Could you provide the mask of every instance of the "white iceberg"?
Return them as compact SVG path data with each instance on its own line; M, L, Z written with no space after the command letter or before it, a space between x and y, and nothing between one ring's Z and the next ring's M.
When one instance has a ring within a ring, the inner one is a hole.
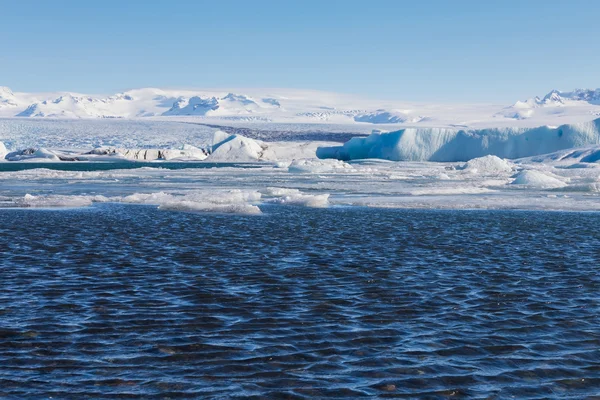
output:
M212 150L206 160L212 162L253 162L261 160L263 152L266 147L258 141L239 135L230 135L222 131L218 131L214 134Z

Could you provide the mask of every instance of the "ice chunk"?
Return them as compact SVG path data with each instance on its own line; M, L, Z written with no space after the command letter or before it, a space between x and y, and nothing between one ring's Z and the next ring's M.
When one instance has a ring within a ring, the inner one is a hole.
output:
M261 199L261 193L254 191L231 190L229 191L205 192L194 192L183 195L176 195L163 192L151 193L136 193L123 198L123 202L129 203L158 205L161 210L193 211L200 212L234 213L243 214L261 214L260 208L253 204Z
M94 202L106 202L110 200L104 196L65 195L55 195L35 196L27 193L24 197L15 199L13 206L20 207L45 208L64 207L70 208L71 207L86 207L90 205Z
M532 188L548 189L553 188L558 188L565 187L567 184L558 178L560 177L548 172L543 172L535 170L523 170L516 175L514 180L513 180L512 184L517 185L523 185Z
M329 159L330 160L308 159L293 160L288 167L288 172L295 173L325 173L345 170L346 171L353 170L352 166L342 161Z
M295 205L316 208L325 208L329 206L329 194L315 194L317 195L305 194L298 189L280 188L269 188L265 191L269 195L276 196L275 198L267 200L269 202L284 205Z
M0 159L3 159L6 155L8 151L7 150L3 142L0 142Z
M486 174L509 173L514 171L515 165L509 161L505 160L493 155L489 155L487 156L481 157L473 159L467 162L461 169L471 173Z
M42 148L36 149L32 148L22 150L13 152L6 154L5 158L10 161L60 161L59 156L53 151Z
M221 140L224 137L223 132L217 131L212 142L220 140L212 146L212 153L207 157L207 161L216 162L253 162L258 161L262 158L263 148L258 141L239 135L228 135L225 139Z

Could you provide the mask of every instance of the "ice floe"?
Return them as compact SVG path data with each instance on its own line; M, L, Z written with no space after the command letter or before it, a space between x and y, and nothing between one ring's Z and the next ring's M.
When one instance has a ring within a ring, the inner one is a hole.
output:
M275 188L267 188L266 194L274 197L266 201L277 204L288 205L296 205L317 208L325 208L329 206L329 194L306 194L297 189Z
M231 191L209 192L194 192L183 195L176 195L163 192L153 193L136 193L125 197L121 200L126 203L156 205L163 210L207 212L246 214L261 214L260 209L254 203L258 202L261 198L261 193L254 191L230 190Z
M345 162L338 160L301 159L300 159L298 160L293 160L288 167L288 171L292 173L324 173L340 171L350 171L354 169L351 165Z

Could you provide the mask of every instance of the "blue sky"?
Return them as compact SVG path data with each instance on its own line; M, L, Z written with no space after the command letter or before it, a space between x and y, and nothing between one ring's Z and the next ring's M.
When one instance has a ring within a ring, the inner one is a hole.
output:
M0 0L0 84L16 91L74 91L99 94L146 86L171 88L260 87L308 88L360 94L376 98L420 101L505 102L543 94L554 88L568 90L578 87L600 87L600 23L600 0L504 0L334 1L189 0L168 1L22 1Z

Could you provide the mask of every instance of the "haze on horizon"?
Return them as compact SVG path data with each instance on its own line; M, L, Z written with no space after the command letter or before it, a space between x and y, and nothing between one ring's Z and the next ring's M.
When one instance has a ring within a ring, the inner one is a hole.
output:
M232 1L226 3L182 0L175 6L163 2L103 1L102 5L69 0L53 3L38 0L25 3L1 2L0 47L0 85L22 92L65 91L106 94L137 87L185 88L258 87L301 88L356 94L375 98L432 102L473 102L506 103L547 93L551 89L570 90L579 87L599 87L596 66L600 60L597 42L600 30L595 20L600 11L600 3L586 0L566 2L551 0L485 2L466 0L449 3L443 0L413 1L335 1L321 2L312 0L296 3L273 1L242 2Z

